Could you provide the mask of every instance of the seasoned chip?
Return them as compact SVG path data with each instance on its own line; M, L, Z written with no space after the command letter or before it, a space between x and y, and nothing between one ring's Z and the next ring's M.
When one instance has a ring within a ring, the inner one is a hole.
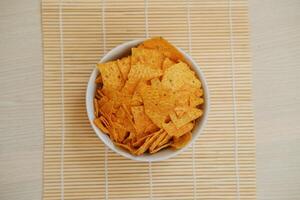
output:
M109 61L111 62L97 64L97 66L100 72L103 82L103 88L107 89L108 90L118 90L124 85L124 81L122 77L121 73L119 69L116 61Z
M136 149L129 144L126 144L114 142L114 144L118 146L127 150L133 154L135 154L136 150Z
M157 50L153 49L136 48L132 48L132 66L137 64L139 63L145 65L143 66L148 66L152 68L161 69L164 58L163 54Z
M142 106L134 106L130 108L133 115L134 123L136 130L137 134L139 135L144 133L147 126L151 123L149 118L148 117L145 113L144 111L144 107Z
M177 63L173 61L168 58L165 58L164 62L163 63L163 68L162 66L163 71L167 71L165 70L167 69Z
M161 37L156 37L151 39L150 39L143 42L139 47L143 48L156 49L163 53L165 56L175 61L184 60L184 58L182 54L178 51L176 47L175 47L167 41Z
M188 65L182 62L179 63L174 65L168 68L165 72L162 79L162 85L167 88L173 90L179 90L182 86L186 84L190 85L190 87L199 88L201 87L201 84L199 80L196 76L194 72L190 69Z
M203 104L204 101L203 98L195 96L196 95L191 95L190 98L190 106L193 107L197 107L199 105Z
M123 78L123 80L127 80L129 71L130 71L131 65L131 56L127 56L129 57L125 57L121 59L118 59L117 62L118 66Z
M203 113L201 109L195 108L190 108L184 115L179 118L177 117L175 113L171 113L170 116L173 123L174 123L177 128L179 128L196 119L200 117L202 114Z
M149 152L152 154L153 154L161 150L162 149L166 148L172 144L172 142L170 142L168 143L158 147L152 151Z
M181 149L183 147L191 140L192 136L191 132L189 132L185 134L180 137L174 137L173 141L175 141L171 144L171 148L172 147L175 149Z
M151 153L156 149L160 142L162 142L162 140L166 137L167 133L166 132L162 132L159 136L152 144L149 148L149 152Z
M144 153L144 152L148 150L148 149L151 145L160 135L163 131L164 130L159 130L158 132L154 133L151 137L147 138L145 142L135 153L136 155L140 155Z
M108 125L104 125L101 120L100 118L96 118L94 121L95 125L99 128L101 129L101 131L107 134L109 134L109 132L106 126Z
M192 130L194 126L194 124L192 123L188 123L179 128L177 128L173 122L168 122L170 123L165 123L163 124L163 128L168 134L168 135L172 136L179 137Z

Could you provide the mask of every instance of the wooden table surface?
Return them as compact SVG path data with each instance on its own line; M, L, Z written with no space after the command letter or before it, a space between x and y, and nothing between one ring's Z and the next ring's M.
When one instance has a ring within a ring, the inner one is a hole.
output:
M300 65L300 0L249 0L251 39L253 62L253 91L257 152L257 199L288 200L300 199ZM1 0L0 5L0 129L1 133L0 142L0 200L31 200L42 199L42 166L43 132L42 79L43 68L42 59L40 0Z

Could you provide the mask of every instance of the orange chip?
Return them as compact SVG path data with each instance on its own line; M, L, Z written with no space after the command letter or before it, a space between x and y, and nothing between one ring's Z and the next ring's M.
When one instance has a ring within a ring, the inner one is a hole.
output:
M167 69L177 63L173 61L168 58L165 58L164 62L163 63L163 68L162 66L163 71L167 71L165 70Z
M177 128L173 122L168 122L170 123L165 123L163 124L163 128L168 134L168 135L172 136L179 137L192 130L194 126L194 124L192 123L188 123L179 128Z
M187 84L188 85L190 85L190 87L199 88L201 87L201 84L199 80L196 76L195 74L189 67L186 63L180 62L168 68L165 72L162 79L162 85L166 88L173 90L177 90L181 89L181 87Z
M94 100L94 110L95 110L94 114L96 118L99 117L99 106L98 101L95 97Z
M174 108L174 110L176 114L179 118L183 116L189 109L189 107L187 106L178 106Z
M166 137L167 133L165 132L164 132L159 135L159 136L152 144L149 148L149 152L152 153L163 139Z
M150 123L150 119L147 116L144 111L144 107L142 106L134 106L130 108L133 116L135 128L136 128L137 134L143 134L146 128Z
M109 132L106 126L108 125L104 125L101 120L100 118L96 118L95 120L94 118L94 124L103 132L107 134L109 134Z
M138 138L138 140L133 143L134 148L135 147L139 147L143 145L142 144L146 141L146 139L152 136L154 134L152 133L147 135L146 135L142 137Z
M136 150L136 149L129 144L124 144L116 142L113 143L118 146L127 150L133 154L135 154Z
M171 148L172 147L175 149L180 149L184 147L184 146L188 144L188 143L191 139L192 138L192 134L193 133L189 132L185 134L180 137L174 137L173 141L174 140L175 141L171 144Z
M199 105L203 104L204 101L203 98L192 95L190 97L190 106L193 107L197 107Z
M202 110L197 108L190 108L184 115L179 118L177 117L175 113L171 113L170 116L172 121L175 125L178 129L179 128L198 118L203 114Z
M168 143L172 137L172 135L171 137L168 133L163 139L162 142L161 140L157 147L160 147Z
M154 49L158 49L161 52L167 57L175 61L184 60L184 58L182 54L178 51L176 47L175 47L167 41L161 37L154 37L156 38L152 38L143 42L139 47L144 48Z
M105 63L101 63L97 64L97 66L100 72L103 82L103 88L107 89L108 90L119 90L124 85L124 81L122 78L122 77L121 73L119 69L116 61L112 61Z
M132 48L132 66L137 64L139 63L145 66L148 66L152 68L161 69L164 58L163 54L160 52L156 50L152 49L136 48Z
M170 142L168 143L158 147L149 153L153 154L165 148L166 148L172 144L172 142Z
M131 65L131 56L127 56L129 57L125 57L121 59L118 59L117 62L118 66L123 78L123 80L127 80L129 71L130 71Z
M163 73L161 69L157 68L153 68L148 65L142 63L138 63L131 66L131 69L128 75L128 79L131 80L136 80L137 82L140 80L149 80L156 77L162 76Z
M164 130L159 130L150 137L146 139L145 143L135 152L136 155L140 155L144 153L144 152L148 150L148 149L151 145L159 136L162 132Z
M95 82L96 84L100 84L103 83L103 82L101 74L99 74L96 79Z

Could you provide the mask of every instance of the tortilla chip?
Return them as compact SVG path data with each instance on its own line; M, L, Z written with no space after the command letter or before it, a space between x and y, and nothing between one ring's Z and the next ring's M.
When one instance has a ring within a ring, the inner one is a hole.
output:
M170 142L168 143L158 147L152 151L149 152L152 154L153 154L165 148L166 148L172 144L172 142Z
M150 124L150 120L147 116L144 111L144 107L142 106L134 106L130 108L133 116L134 122L135 127L138 135L144 133L145 130L148 125Z
M167 41L161 37L154 37L156 38L152 38L143 42L139 47L142 48L156 49L163 53L164 55L174 61L184 60L184 58L182 54L178 51L176 47L175 47Z
M138 148L138 149L135 153L136 155L140 155L144 153L144 152L148 150L148 149L151 145L159 136L163 130L160 130L158 131L151 136L152 137L147 138L144 144Z
M156 149L157 147L162 140L166 137L167 133L166 132L162 132L159 136L152 144L149 148L149 151L150 153L154 151L155 147Z
M190 103L189 103L191 107L196 107L202 104L203 104L204 101L203 98L192 95L190 97Z
M115 145L125 149L129 151L130 153L135 154L136 150L136 149L129 144L124 144L116 142L114 142Z
M192 133L190 132L189 132L185 134L180 137L174 137L173 140L174 141L171 145L172 148L176 149L180 149L187 145L189 141L190 141L192 137Z
M117 61L118 67L122 75L123 79L123 80L127 80L129 71L130 71L131 65L131 56L127 56L129 57L123 57L122 59L118 59Z
M103 88L107 89L108 90L119 90L124 85L124 81L122 77L121 73L119 69L116 61L112 61L105 63L101 63L97 64L97 68L99 69L103 82Z
M200 88L201 86L201 84L199 80L196 76L194 72L190 69L188 65L182 62L180 62L168 68L165 72L162 79L162 85L166 88L170 89L174 91L179 90L183 85L187 84L195 88Z
M192 130L194 126L194 124L192 123L188 123L183 126L179 128L177 128L173 122L168 122L170 123L165 123L163 124L163 128L168 134L168 135L172 136L179 137Z
M143 65L148 66L152 68L161 69L164 58L163 54L160 52L154 49L135 48L132 48L132 65L135 65L139 63Z
M94 120L94 124L103 132L107 134L109 134L109 132L107 128L107 125L103 124L100 118L95 118Z
M101 74L99 74L96 79L95 82L96 84L100 84L103 83L103 82Z
M184 115L179 118L176 116L175 112L171 113L170 116L172 121L178 129L192 121L200 117L203 113L204 112L200 109L196 108L190 108Z
M177 63L173 61L168 58L164 58L166 59L164 60L162 68L165 73L166 70L167 69Z

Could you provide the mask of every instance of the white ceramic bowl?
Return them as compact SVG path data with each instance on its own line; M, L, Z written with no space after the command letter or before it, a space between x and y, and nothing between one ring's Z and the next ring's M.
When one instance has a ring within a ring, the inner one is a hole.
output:
M144 161L149 162L166 160L167 159L175 156L187 149L191 146L191 145L201 133L206 122L208 116L210 99L209 101L209 93L204 75L200 68L194 60L186 53L182 50L178 48L178 50L182 53L201 81L204 93L204 102L203 109L204 113L201 118L197 122L195 127L193 130L192 139L184 148L177 150L164 149L154 154L145 154L140 156L136 156L131 154L125 150L119 147L114 145L110 138L94 125L93 121L95 117L94 114L94 110L93 101L95 93L96 87L95 80L99 72L97 68L94 69L90 77L87 88L86 97L86 105L88 117L93 129L98 136L110 149L119 154L127 158L138 161ZM102 63L117 59L130 54L131 48L136 46L145 40L140 38L139 40L135 40L124 43L116 47L110 51L101 59L100 63Z

